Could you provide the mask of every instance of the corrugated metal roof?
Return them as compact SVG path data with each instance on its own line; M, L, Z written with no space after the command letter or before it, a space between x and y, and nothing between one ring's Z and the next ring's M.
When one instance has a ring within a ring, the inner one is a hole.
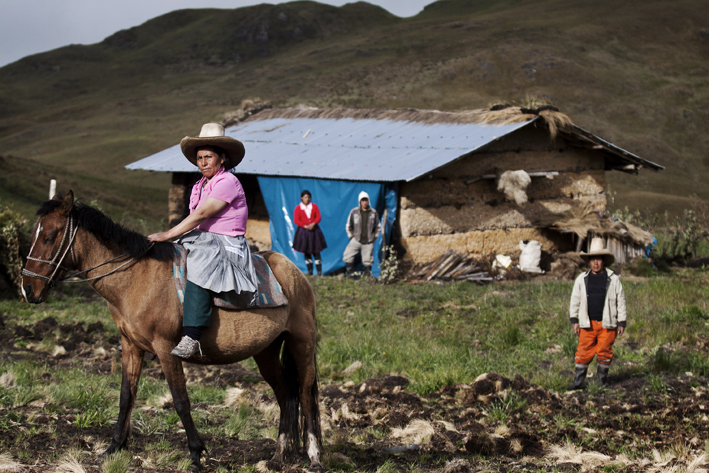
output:
M238 173L275 176L301 176L345 180L389 182L414 180L531 123L535 120L506 125L460 124L436 124L376 119L273 118L269 119L248 121L227 129L225 133L244 142L246 154L241 164L235 169ZM179 144L126 166L127 169L178 172L194 172L198 169L184 158Z

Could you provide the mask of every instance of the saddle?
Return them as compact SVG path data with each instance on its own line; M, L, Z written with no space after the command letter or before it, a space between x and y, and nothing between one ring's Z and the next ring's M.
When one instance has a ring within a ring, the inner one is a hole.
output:
M258 282L258 294L255 304L251 304L253 293L240 293L232 292L216 294L213 301L213 306L229 310L245 310L259 308L273 308L287 305L288 301L282 290L281 286L263 256L254 254L252 259ZM181 303L184 303L184 293L186 285L186 264L187 252L181 244L174 244L175 248L173 259L173 274L177 293Z

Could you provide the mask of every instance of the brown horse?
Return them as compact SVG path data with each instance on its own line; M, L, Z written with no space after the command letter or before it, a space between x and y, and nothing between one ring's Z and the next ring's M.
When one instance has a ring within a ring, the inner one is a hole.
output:
M37 213L39 218L22 280L22 291L27 302L40 303L46 300L50 287L62 276L78 276L85 279L107 300L110 311L122 337L122 379L119 416L112 441L103 456L125 447L130 429L130 416L136 397L145 351L157 355L171 391L175 408L185 428L193 467L201 468L200 457L205 448L192 419L181 359L169 353L182 336L182 306L177 295L173 278L172 262L173 246L169 242L150 245L144 236L125 229L94 208L75 203L71 190L64 199L59 195L44 203ZM243 311L230 311L214 308L211 325L202 335L202 355L190 361L202 364L225 364L237 362L253 356L263 377L273 389L281 411L279 431L274 461L282 461L284 454L299 447L301 434L309 456L311 470L320 470L321 437L316 362L316 322L314 293L305 276L283 255L273 252L262 253L289 300L287 306Z

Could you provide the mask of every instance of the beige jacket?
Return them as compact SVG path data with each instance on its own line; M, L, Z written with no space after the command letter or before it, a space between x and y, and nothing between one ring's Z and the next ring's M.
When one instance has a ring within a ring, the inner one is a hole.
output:
M619 278L611 269L605 269L610 280L607 291L603 312L602 327L608 329L615 329L618 325L625 326L626 322L626 303L623 288ZM591 325L588 313L588 306L585 280L590 271L586 271L578 276L575 281L570 303L570 318L573 323L579 323L580 328L590 328Z

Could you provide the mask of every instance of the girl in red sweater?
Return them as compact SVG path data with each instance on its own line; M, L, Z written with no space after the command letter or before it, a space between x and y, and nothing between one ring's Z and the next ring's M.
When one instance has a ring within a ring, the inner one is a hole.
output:
M317 224L322 220L318 206L311 202L312 196L308 190L301 191L301 203L294 209L294 222L297 226L292 247L297 251L304 253L309 276L313 274L313 259L318 274L322 276L322 268L320 252L328 247L327 246L323 233Z

